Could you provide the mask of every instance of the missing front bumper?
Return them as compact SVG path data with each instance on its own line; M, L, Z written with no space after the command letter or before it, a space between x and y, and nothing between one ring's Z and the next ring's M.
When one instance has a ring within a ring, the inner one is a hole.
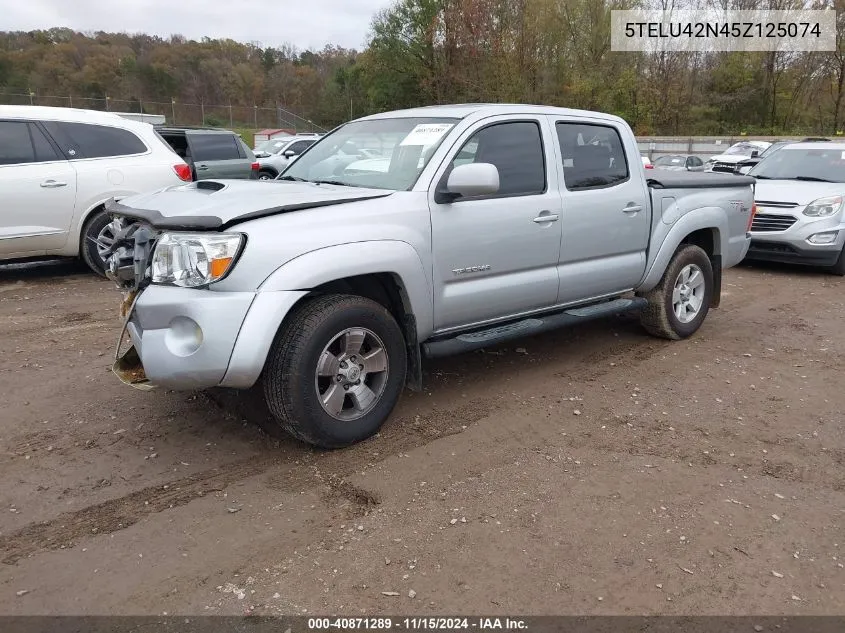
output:
M115 360L112 367L113 373L125 384L140 390L147 391L154 389L155 385L151 383L147 377L141 360L136 348L133 344L124 354Z

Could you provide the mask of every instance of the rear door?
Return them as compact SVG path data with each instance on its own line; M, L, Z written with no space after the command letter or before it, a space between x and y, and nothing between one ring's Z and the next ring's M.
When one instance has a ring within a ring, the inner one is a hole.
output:
M251 165L253 161L248 158L238 138L232 133L189 131L187 137L196 174L197 180L210 179L246 179L251 177Z
M69 162L63 158L38 124L25 121L0 120L0 256L36 254L59 248L65 243L74 212L77 191L76 172Z
M650 229L650 200L637 148L630 133L610 122L591 122L563 117L551 117L555 130L557 165L563 185L563 227L559 270L560 278L559 303L569 303L621 292L634 288L644 274Z

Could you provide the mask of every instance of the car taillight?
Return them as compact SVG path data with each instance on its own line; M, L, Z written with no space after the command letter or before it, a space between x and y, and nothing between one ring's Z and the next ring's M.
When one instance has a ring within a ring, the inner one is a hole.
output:
M648 164L644 165L645 169L654 169L654 168L653 164Z
M757 211L756 203L752 204L752 205L747 226L747 232L751 231L752 224Z
M260 168L260 163L256 162L255 162L251 164L251 167L252 171L258 171Z
M192 172L190 166L183 163L172 166L179 179L185 182L190 182L193 180L192 176Z

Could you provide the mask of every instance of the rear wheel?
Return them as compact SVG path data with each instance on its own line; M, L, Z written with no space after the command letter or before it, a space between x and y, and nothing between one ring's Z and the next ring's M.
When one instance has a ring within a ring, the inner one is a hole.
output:
M405 380L407 358L403 333L390 312L374 301L353 295L329 295L309 300L301 305L282 328L270 352L262 379L268 408L282 428L300 440L325 448L341 448L370 437L380 429L398 402Z
M641 316L641 323L650 334L666 339L677 340L691 336L699 329L709 311L713 290L713 273L711 261L704 250L694 245L682 245L674 255L658 286L643 296L649 301Z
M273 172L266 170L260 170L258 178L260 180L271 180L275 179L277 175Z
M105 276L105 259L107 255L107 251L113 243L121 227L117 220L113 220L105 210L93 211L83 227L80 248L80 253L83 260L92 271L101 276Z

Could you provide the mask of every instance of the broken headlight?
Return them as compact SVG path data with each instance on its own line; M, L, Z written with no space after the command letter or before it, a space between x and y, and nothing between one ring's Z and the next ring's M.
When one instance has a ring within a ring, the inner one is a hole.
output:
M151 267L153 283L186 287L202 287L221 279L228 273L240 253L245 242L245 236L239 233L163 233L158 239L152 256Z

